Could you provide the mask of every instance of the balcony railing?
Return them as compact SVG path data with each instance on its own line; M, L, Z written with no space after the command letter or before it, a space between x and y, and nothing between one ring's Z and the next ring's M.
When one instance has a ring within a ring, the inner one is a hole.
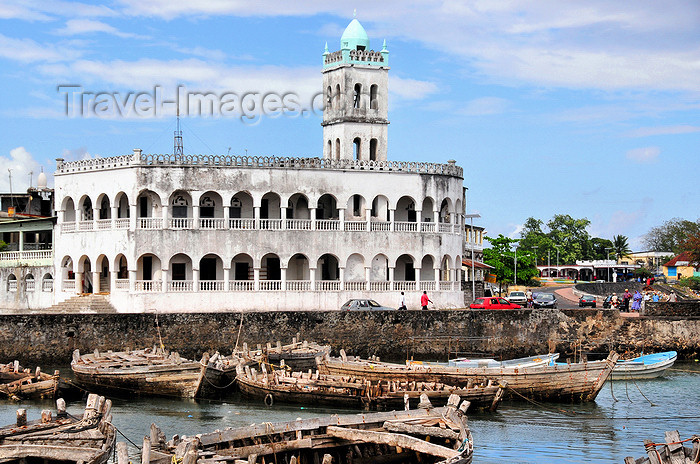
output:
M115 289L118 290L129 290L129 279L127 278L125 279L116 279L115 282Z
M333 220L325 219L323 220L316 220L316 229L319 230L336 231L340 230L340 220Z
M435 223L431 222L424 222L420 224L420 226L421 232L426 233L435 233L436 231Z
M78 222L78 230L82 231L86 231L93 230L94 226L94 221L90 220L86 221L82 221Z
M255 229L255 219L249 218L236 218L232 219L229 219L229 228L235 230L251 229Z
M194 224L194 218L171 218L169 221L169 228L174 229L192 229Z
M365 221L346 221L345 224L345 231L365 231L367 228L367 222Z
M394 281L394 291L415 291L416 289L416 282L414 281Z
M328 292L329 291L340 291L340 281L316 281L315 283L316 291Z
M436 285L435 281L421 281L419 286L419 290L422 291L435 291L436 287Z
M199 291L224 291L224 286L225 282L216 280L203 280L199 282Z
M385 221L373 221L369 224L371 224L371 230L374 231L386 231L386 232L390 231L391 227L391 222Z
M116 218L114 222L114 227L117 229L128 229L129 227L130 219L128 218Z
M260 229L265 230L280 230L282 227L282 219L259 219Z
M289 230L312 230L312 220L308 219L286 219L286 228Z
M200 218L199 220L200 224L200 228L205 229L225 229L225 218Z
M53 279L47 279L49 278L42 280L42 291L45 292L52 292L53 290Z
M367 283L364 281L345 281L344 284L344 290L347 291L365 291L367 287Z
M286 280L286 291L311 291L311 281L305 280Z
M395 224L395 231L402 232L416 232L418 229L418 223L414 222L407 222L397 221L393 224Z
M137 219L137 229L145 229L149 230L156 229L161 229L163 224L163 219L160 217L141 217Z
M62 289L64 292L69 291L75 291L76 289L76 281L73 279L69 280L64 280L62 283Z
M193 291L193 281L183 280L177 280L175 281L168 281L167 286L167 290L170 292L189 292Z
M370 284L370 291L373 292L383 292L390 291L391 289L391 282L387 281L371 281Z
M281 284L282 284L281 280L262 280L260 281L259 282L259 289L262 291L280 291L282 286Z
M16 292L18 288L17 280L11 280L9 281L8 282L8 291L11 292Z
M440 281L439 283L440 285L439 286L441 291L451 291L453 288L454 282L452 281Z
M35 280L33 279L29 279L25 280L25 288L27 292L34 292L35 290Z
M254 281L250 280L243 280L239 281L229 281L229 291L254 291Z
M112 220L110 219L99 219L101 220L97 220L97 229L100 230L108 230L112 228Z
M135 283L135 292L162 292L162 280L136 280Z

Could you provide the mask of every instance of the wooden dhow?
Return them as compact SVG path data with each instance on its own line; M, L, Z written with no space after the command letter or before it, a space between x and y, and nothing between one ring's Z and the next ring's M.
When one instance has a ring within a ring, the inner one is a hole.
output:
M362 377L375 381L380 380L423 382L439 382L456 386L465 386L490 380L507 384L506 397L515 399L522 398L552 401L564 401L585 402L594 400L617 362L618 354L612 351L605 360L599 361L534 366L530 367L506 367L494 368L486 367L464 368L433 364L423 365L408 362L404 365L349 357L341 350L341 358L326 357L317 359L318 368L321 373L347 376Z
M96 349L94 353L81 355L78 350L74 351L71 365L77 385L88 391L108 392L118 396L137 395L194 398L199 395L206 364L180 357L177 352L170 352L161 348L155 347L138 350L130 350L122 352L100 352Z
M216 463L259 464L275 462L293 464L375 464L398 463L447 464L468 464L472 462L473 444L465 412L469 408L466 401L458 406L460 398L453 394L444 408L433 408L425 398L426 408L406 411L381 412L352 415L339 415L277 423L254 424L247 427L222 430L181 439L177 435L166 444L164 435L154 424L142 448L142 464L169 464L176 461L185 464L212 464Z
M0 397L6 397L12 399L31 399L54 398L58 390L60 377L58 370L54 371L54 375L44 374L38 366L32 374L27 370L18 375L15 380L11 380L0 384ZM9 378L14 377L10 375Z
M477 410L485 410L495 411L500 403L504 392L504 386L489 382L485 384L475 384L468 387L460 388L436 382L387 381L381 380L373 381L368 379L336 375L321 374L317 371L291 372L284 369L271 369L262 363L260 372L248 366L238 368L237 383L242 395L251 398L256 398L270 405L276 402L284 403L317 404L358 408L373 410L404 409L418 406L421 397L427 397L433 405L443 406L453 393L470 402L470 412Z
M89 394L83 418L76 418L66 413L65 402L61 399L57 399L57 413L55 418L50 410L42 411L40 420L28 422L26 410L18 409L16 424L0 428L0 464L12 463L23 464L30 463L53 464L106 464L114 449L116 438L116 430L111 421L111 401L94 394Z
M686 439L681 439L678 431L667 431L665 434L665 443L656 443L651 440L644 440L644 446L647 456L636 459L632 457L626 457L623 464L697 464L700 460L700 435L695 435Z

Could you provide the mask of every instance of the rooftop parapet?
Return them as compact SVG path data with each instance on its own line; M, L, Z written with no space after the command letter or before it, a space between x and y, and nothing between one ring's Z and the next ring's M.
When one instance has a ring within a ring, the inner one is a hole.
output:
M292 157L219 155L189 155L177 156L170 154L144 154L139 150L135 150L135 154L103 158L97 158L68 162L58 164L54 175L60 175L92 171L96 171L135 167L196 167L284 169L298 169L357 170L398 172L428 174L437 174L463 178L463 168L457 166L452 159L446 164L403 161L378 161Z

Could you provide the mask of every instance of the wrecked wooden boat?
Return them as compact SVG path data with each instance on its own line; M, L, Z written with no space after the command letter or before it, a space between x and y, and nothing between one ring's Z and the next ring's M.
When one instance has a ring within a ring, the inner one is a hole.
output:
M281 360L284 360L286 365L290 367L294 370L303 371L316 368L316 358L320 356L322 357L330 354L331 350L330 345L321 345L315 342L303 341L299 342L294 337L292 343L287 345L282 345L279 340L274 347L269 342L264 351L264 355L269 363L279 365Z
M58 390L60 377L58 370L54 371L54 375L44 374L38 366L33 373L27 370L23 371L21 376L17 376L16 380L11 380L0 384L0 397L4 397L16 400L21 399L31 399L54 398ZM7 376L12 378L13 376Z
M31 376L31 371L22 367L19 362L20 361L14 360L16 361L6 364L0 365L0 383L6 383L21 379L27 377Z
M194 398L199 396L205 366L202 362L194 361L180 357L178 353L154 347L140 350L130 350L122 352L100 352L96 349L94 353L81 355L78 350L74 351L71 365L77 385L88 391L108 392L118 396L128 396L137 395Z
M393 463L406 462L428 464L468 464L472 461L473 443L465 412L469 408L466 400L458 407L460 398L453 394L444 408L433 408L425 398L426 408L406 411L381 412L352 415L336 415L278 423L253 424L247 427L219 430L182 439L176 435L172 440L166 443L164 434L156 427L152 425L150 436L145 438L142 454L142 464L169 464L176 461L185 464L208 464L228 462L236 464L259 464L275 462L294 464L354 464Z
M492 411L496 410L502 399L504 387L494 383L473 385L463 388L454 387L437 382L375 381L363 378L321 374L317 371L291 372L284 369L270 369L263 363L260 372L250 366L238 367L237 379L238 387L244 397L259 399L269 405L276 403L292 403L337 406L375 410L404 409L418 406L421 395L427 397L433 405L443 406L452 394L457 394L461 398L470 402L470 412L486 409Z
M57 412L55 418L50 410L42 411L40 420L27 421L27 412L23 409L17 410L17 423L0 428L0 463L12 463L23 464L30 463L53 464L106 464L114 449L116 438L116 430L111 421L111 401L94 394L89 394L82 419L67 414L64 400L57 399Z
M366 360L348 356L341 350L341 358L326 357L317 359L318 369L321 373L368 378L375 381L380 380L423 382L439 382L456 386L466 386L470 383L482 383L492 381L507 384L506 397L514 399L533 399L550 401L585 402L594 400L617 362L618 354L612 351L605 360L588 362L545 365L540 365L529 367L470 367L464 368L433 364L416 364L409 361L405 364L386 363L378 360Z
M677 351L669 351L665 352L655 353L644 355L628 360L619 360L616 365L611 375L611 380L650 379L656 378L662 376L667 370L673 366L677 358Z
M699 462L700 454L700 435L695 435L686 439L681 439L678 431L667 431L665 434L665 443L656 443L651 440L644 440L644 447L647 455L637 459L628 456L624 460L624 464L695 464Z
M448 361L448 366L459 367L499 367L531 367L541 365L545 365L555 361L559 358L559 353L550 353L520 358L499 361L499 360L488 358L456 358Z

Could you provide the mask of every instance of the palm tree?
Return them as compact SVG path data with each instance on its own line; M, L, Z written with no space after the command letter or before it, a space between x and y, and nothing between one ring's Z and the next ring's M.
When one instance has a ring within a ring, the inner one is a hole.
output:
M613 237L613 249L618 260L630 253L632 253L628 243L628 238L623 235L617 235Z

